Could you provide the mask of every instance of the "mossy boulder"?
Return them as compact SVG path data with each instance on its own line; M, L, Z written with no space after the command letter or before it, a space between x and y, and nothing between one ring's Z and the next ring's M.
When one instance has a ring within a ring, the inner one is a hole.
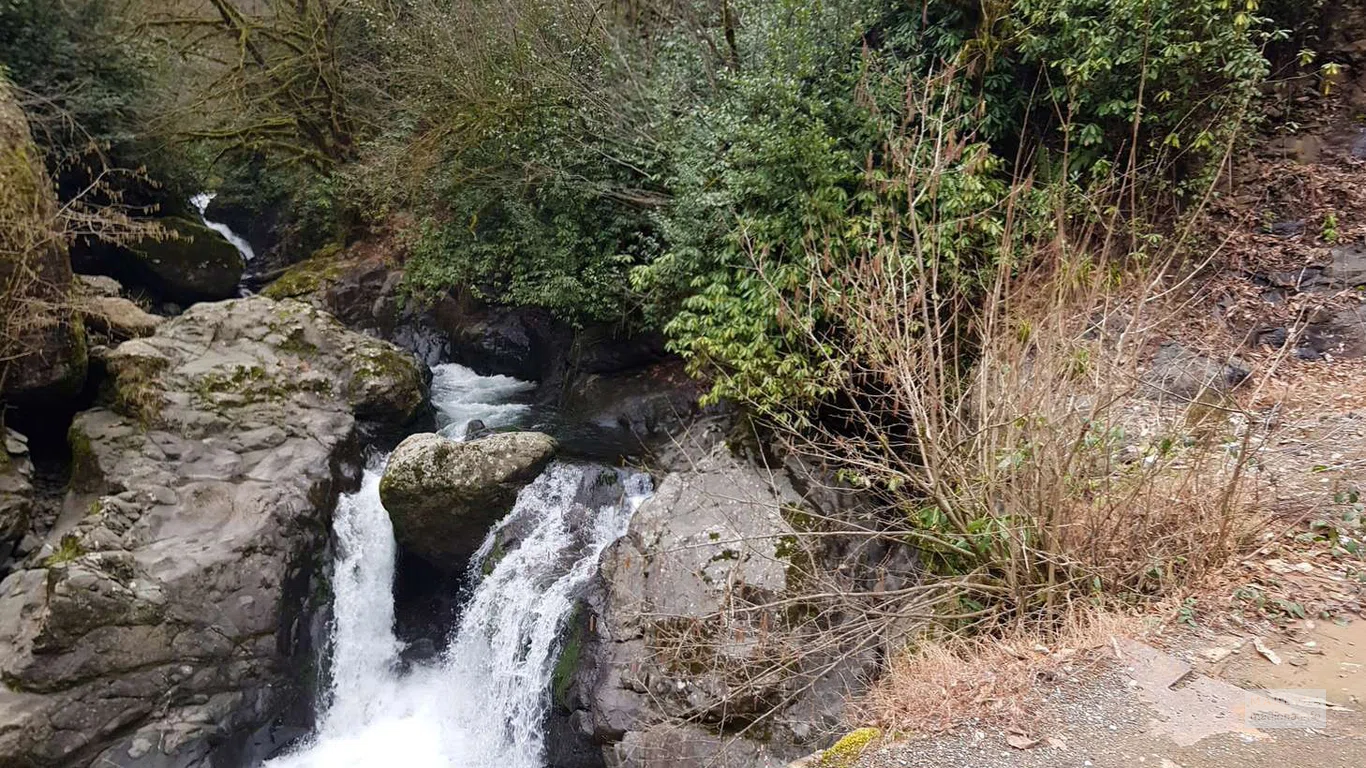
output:
M160 238L147 237L119 250L119 257L126 262L127 269L165 299L183 304L229 298L235 296L246 264L240 252L217 232L189 219L172 217L159 222L166 234Z
M5 371L1 396L12 405L39 407L71 397L83 387L88 365L86 340L81 320L73 308L72 269L63 234L55 228L57 200L39 151L32 140L26 117L14 98L7 82L0 76L0 314L4 327L0 331L0 362Z
M392 455L380 484L380 498L391 517L397 540L409 550L443 570L458 571L481 544L489 527L511 509L519 490L536 478L552 459L558 446L550 436L533 432L500 433L472 442L457 442L432 433L413 435L402 442Z
M113 405L121 414L151 425L164 417L166 403L182 403L211 412L228 412L249 407L279 408L293 402L305 404L340 397L359 418L393 424L407 424L422 410L427 396L424 369L414 358L392 344L344 329L334 317L310 305L292 300L277 302L261 296L195 306L180 316L162 324L152 337L124 342L107 356ZM188 354L198 344L199 354ZM185 356L183 368L175 362Z
M339 245L333 244L320 249L307 259L292 266L262 290L262 294L268 297L277 299L292 298L310 298L338 279L354 263L341 257L342 250Z
M411 355L392 345L376 345L357 350L351 359L352 376L348 390L351 401L358 417L398 423L407 423L423 408L426 398L426 377Z

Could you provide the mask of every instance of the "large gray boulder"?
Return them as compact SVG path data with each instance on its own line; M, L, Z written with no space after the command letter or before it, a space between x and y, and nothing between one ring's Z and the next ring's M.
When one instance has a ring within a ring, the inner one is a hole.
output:
M390 344L345 330L333 318L304 304L252 298L193 307L148 338L124 342L108 358L111 404L78 414L70 432L73 461L71 486L60 517L43 546L0 584L0 765L15 768L118 766L122 768L179 768L253 764L252 736L292 705L306 703L313 611L328 599L317 577L326 560L329 520L338 492L352 485L359 475L358 415L399 423L412 418L424 400L423 378L417 363ZM231 758L210 759L215 748Z
M866 648L842 646L830 629L842 619L806 598L818 562L827 573L857 576L867 559L855 556L846 570L829 560L832 537L803 537L814 509L782 471L770 472L737 459L721 444L686 467L668 474L636 514L625 537L604 553L602 592L589 598L594 620L565 702L580 732L605 747L607 764L626 768L677 768L782 766L838 731L844 701L875 666L874 642ZM758 721L761 739L738 738L731 734ZM802 619L823 613L825 624ZM873 641L872 631L859 636Z
M510 511L519 490L536 478L555 455L556 442L547 435L533 432L499 433L470 442L459 442L431 433L413 435L402 442L391 456L380 484L380 499L391 516L397 540L410 551L444 570L457 570L479 548L490 526Z

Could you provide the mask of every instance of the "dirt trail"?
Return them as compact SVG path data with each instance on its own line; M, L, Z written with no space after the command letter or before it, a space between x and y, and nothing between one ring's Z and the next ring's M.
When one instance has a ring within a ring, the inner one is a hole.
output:
M1279 666L1267 660L1246 637L1187 637L1185 649L1164 652L1134 642L1119 643L1120 659L1112 658L1093 674L1064 682L1048 694L1033 726L1025 734L969 726L947 736L929 737L871 747L858 764L862 768L1037 767L1152 768L1360 768L1366 765L1366 620L1347 625L1319 624L1301 636L1262 643L1283 662ZM1295 709L1252 692L1264 689L1302 689ZM1307 715L1323 715L1324 727L1269 727L1263 725ZM1307 697L1326 699L1330 707L1315 706ZM1010 746L1011 742L1037 742L1023 749ZM1207 658L1223 656L1216 664Z

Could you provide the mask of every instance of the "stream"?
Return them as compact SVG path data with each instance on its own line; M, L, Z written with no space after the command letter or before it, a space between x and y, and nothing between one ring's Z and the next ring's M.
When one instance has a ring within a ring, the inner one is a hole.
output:
M550 688L562 634L581 590L593 576L602 551L625 532L633 512L652 492L648 475L597 465L557 461L520 493L511 513L491 530L471 565L460 620L442 652L432 661L403 664L403 644L395 635L394 579L397 549L390 520L379 500L379 482L387 456L380 456L367 467L361 489L341 499L334 518L333 620L330 629L329 686L322 695L315 732L285 755L266 762L267 768L544 768L544 724L550 705ZM456 364L436 366L431 392L443 433L459 440L471 420L478 419L491 428L513 426L528 415L528 406L513 401L532 384L501 376L484 377ZM582 504L581 488L612 474L615 501L592 509ZM499 533L516 524L516 548L490 561Z

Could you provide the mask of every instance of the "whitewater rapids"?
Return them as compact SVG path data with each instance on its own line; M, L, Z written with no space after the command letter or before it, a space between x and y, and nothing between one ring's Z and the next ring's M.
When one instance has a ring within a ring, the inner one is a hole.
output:
M632 514L651 491L648 475L594 466L556 462L520 493L509 518L491 530L470 571L474 586L463 609L458 626L438 660L405 668L400 662L401 642L395 637L393 587L397 549L389 518L380 502L378 487L384 461L382 457L367 468L361 489L341 499L333 524L337 548L333 579L334 599L331 631L330 682L314 734L290 753L265 764L272 768L544 768L544 728L560 637L580 592L594 574L602 550L625 533ZM491 427L513 424L526 408L505 401L530 385L505 377L483 377L451 364L436 369L432 398L446 425L442 432L456 436L476 417ZM621 491L618 502L587 511L575 501L588 473L615 472ZM499 529L509 520L518 520L518 544L481 575Z

